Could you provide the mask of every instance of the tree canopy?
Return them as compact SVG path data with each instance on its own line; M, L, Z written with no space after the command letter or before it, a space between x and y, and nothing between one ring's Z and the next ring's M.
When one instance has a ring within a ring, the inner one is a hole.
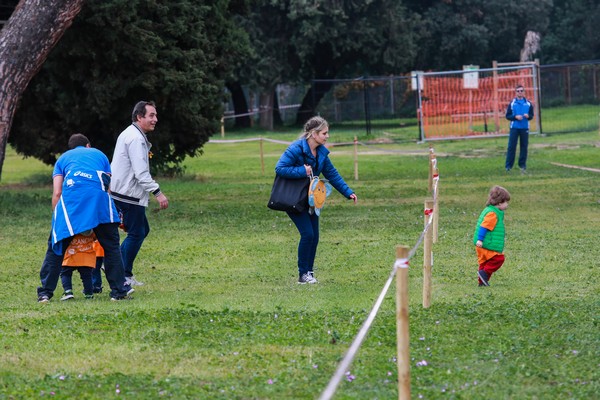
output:
M338 0L317 1L297 0L166 0L162 1L128 0L89 0L23 96L9 140L19 152L52 163L65 149L69 134L79 131L89 136L93 144L110 156L117 136L130 122L130 111L137 100L155 100L158 106L159 123L151 138L156 150L153 164L164 167L175 166L186 156L201 153L202 145L218 130L225 85L231 90L238 113L245 113L248 108L243 89L249 87L260 93L263 109L273 108L274 87L279 83L314 84L306 91L296 122L301 123L313 114L320 99L331 87L325 80L406 73L413 70L454 70L470 63L489 68L494 60L503 62L518 61L527 31L540 32L542 39L539 55L543 64L596 58L600 44L594 29L600 19L600 7L592 0L542 0L534 2L511 0Z
M418 39L420 51L416 68L422 70L461 70L463 65L473 64L491 68L493 60L505 62L518 61L527 31L546 32L549 22L552 0L544 0L533 2L525 2L514 0L456 0L452 1L438 1L422 11L423 25Z
M251 55L235 74L234 80L267 93L272 92L276 84L284 82L290 83L309 82L314 79L332 79L342 76L349 76L389 74L410 69L418 50L414 35L419 19L418 15L409 13L399 0L340 1L310 2L303 0L280 1L276 0L257 0L256 5L248 16L240 18L240 23L248 33L253 50ZM327 89L323 87L316 95L311 92L307 93L299 113L306 116L300 122L312 115L316 103Z
M50 164L65 150L68 137L75 132L85 133L95 146L111 157L117 135L131 122L131 111L138 100L154 100L157 105L159 120L156 131L151 135L154 157L153 164L165 167L176 165L187 155L194 155L218 128L222 112L223 80L244 52L247 37L230 20L229 0L217 0L198 2L191 0L152 2L137 0L98 0L87 2L80 14L25 93L21 106L16 115L13 133L9 140L21 154L34 156Z
M541 59L548 64L597 59L600 52L600 39L596 29L600 24L600 4L594 0L554 0L554 7L552 11L551 24L546 35L542 36Z

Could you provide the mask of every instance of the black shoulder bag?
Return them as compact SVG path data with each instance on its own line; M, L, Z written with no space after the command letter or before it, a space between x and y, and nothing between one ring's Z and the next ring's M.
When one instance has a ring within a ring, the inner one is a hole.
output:
M273 210L284 211L300 213L308 209L308 192L310 181L308 177L293 179L286 178L276 175L274 181L269 201L267 207Z
M276 175L274 181L269 201L267 207L273 210L300 213L308 209L308 193L310 182L309 176L295 179L286 178Z

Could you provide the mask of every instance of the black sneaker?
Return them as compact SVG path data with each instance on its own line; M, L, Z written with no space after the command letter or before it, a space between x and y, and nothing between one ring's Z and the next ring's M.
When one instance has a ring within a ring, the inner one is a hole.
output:
M93 293L96 294L101 294L102 292L102 287L94 287L93 289Z
M479 270L478 273L479 278L481 281L483 286L490 286L489 281L488 283L489 277L489 275L483 270Z
M63 301L74 299L74 295L72 290L66 290L62 296L60 300Z
M132 297L128 295L123 295L125 296L119 296L111 297L111 301L115 301L130 300L132 299Z
M49 303L50 299L47 295L40 295L42 296L38 296L38 303Z

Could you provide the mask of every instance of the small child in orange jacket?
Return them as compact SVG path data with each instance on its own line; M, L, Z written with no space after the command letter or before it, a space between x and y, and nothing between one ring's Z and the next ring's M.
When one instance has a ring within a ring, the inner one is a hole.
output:
M94 292L92 282L92 273L96 265L97 246L103 251L97 240L93 231L88 231L74 236L68 248L66 249L61 272L61 281L65 292L61 298L62 301L74 299L72 287L72 275L74 270L78 270L83 286L83 293L86 299L92 299Z

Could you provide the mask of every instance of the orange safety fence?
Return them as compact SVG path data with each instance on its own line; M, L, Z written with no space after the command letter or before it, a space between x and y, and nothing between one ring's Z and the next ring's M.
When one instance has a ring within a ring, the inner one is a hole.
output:
M537 87L532 67L505 71L501 70L479 72L478 89L464 89L463 72L456 72L449 74L423 74L423 89L421 93L421 126L424 140L446 139L481 136L503 135L508 133L510 123L505 118L506 108L515 95L515 88L519 83L525 87L525 95L530 101L535 102ZM535 132L537 128L534 118L530 125L530 131Z

